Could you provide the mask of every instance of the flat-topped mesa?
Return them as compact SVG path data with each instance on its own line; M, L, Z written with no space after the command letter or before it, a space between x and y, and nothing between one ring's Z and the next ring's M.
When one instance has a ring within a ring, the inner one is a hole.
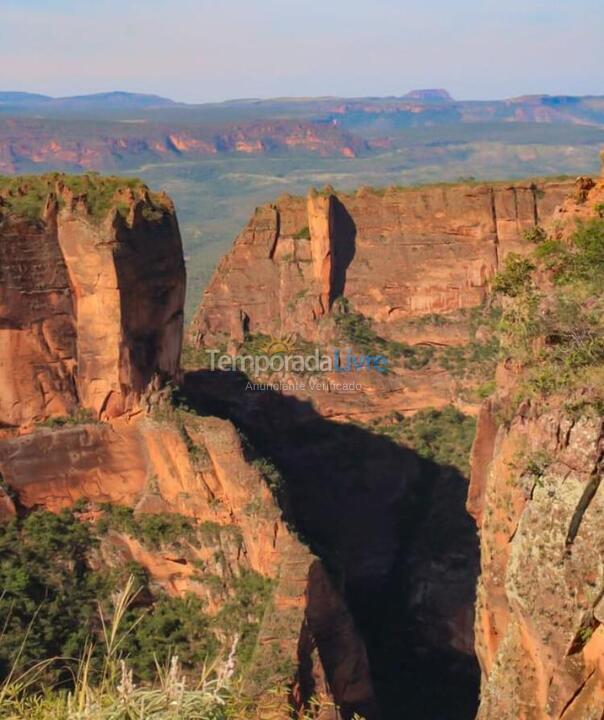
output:
M361 188L354 194L339 194L329 188L320 193L312 191L307 198L283 196L274 203L260 207L236 241L232 250L221 262L203 298L202 304L193 322L192 338L197 345L217 344L230 337L240 341L246 332L278 335L295 332L310 340L321 340L325 323L319 323L338 297L345 296L353 309L372 319L378 332L387 337L397 337L397 326L414 317L480 305L487 295L489 282L506 253L523 251L531 245L522 237L525 230L545 221L573 187L573 180L537 180L511 183L446 185L378 190Z
M176 377L179 369L185 287L185 271L181 240L172 202L165 195L152 193L141 181L97 176L51 175L0 179L0 426L17 427L48 418L73 414L78 407L89 410L97 417L115 417L135 408L151 381Z

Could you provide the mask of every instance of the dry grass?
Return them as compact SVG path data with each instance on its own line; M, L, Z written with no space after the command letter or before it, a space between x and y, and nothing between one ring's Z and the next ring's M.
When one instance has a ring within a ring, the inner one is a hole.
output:
M0 685L0 720L277 720L292 716L284 701L288 694L287 688L275 688L259 703L243 697L235 677L236 638L227 657L203 666L194 682L184 674L177 656L172 656L165 666L156 663L156 677L153 683L136 685L128 660L122 651L126 639L142 618L125 627L127 612L137 595L134 578L130 577L125 586L114 598L111 622L106 622L99 608L99 615L102 626L102 659L100 671L94 660L98 650L92 642L87 643L77 661L71 689L44 687L45 672L51 665L73 663L73 658L54 658L42 660L18 675L15 669L27 640L26 636L11 671ZM333 704L326 700L312 702L308 711L301 720L312 720ZM0 627L0 638L5 631ZM35 616L30 627L36 622Z

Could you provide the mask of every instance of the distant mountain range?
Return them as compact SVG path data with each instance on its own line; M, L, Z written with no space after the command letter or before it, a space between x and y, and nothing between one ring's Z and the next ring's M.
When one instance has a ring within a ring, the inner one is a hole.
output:
M516 140L536 142L534 128L547 126L585 128L591 142L600 142L596 135L604 129L604 96L561 96L538 95L491 101L456 101L445 89L419 89L399 97L238 99L220 103L194 104L181 103L159 96L118 91L58 98L26 92L0 92L0 172L11 173L44 170L101 170L133 168L142 164L208 157L226 153L246 155L305 154L326 157L357 157L398 148L403 134L411 130L426 129L421 143L439 143L452 128L465 127L463 141L487 131L490 137L508 133L511 126L517 126ZM577 137L562 133L556 141L574 143Z
M24 92L0 91L0 105L16 107L25 106L50 106L67 109L110 107L115 109L134 108L155 108L176 105L174 101L156 95L133 93L118 91L56 98L46 95Z
M263 108L267 113L270 109L294 116L307 113L330 113L341 116L354 111L376 114L413 112L421 124L435 113L463 122L498 120L544 122L573 122L599 125L604 123L604 96L534 95L498 100L454 100L446 89L417 89L400 96L343 98L334 96L324 97L297 97L263 99L253 98L235 99L217 103L202 103L196 104L179 102L157 95L116 91L55 98L47 95L24 92L0 91L0 112L32 108L51 111L106 110L117 112L135 109L150 111L161 109L184 109L200 111L221 108Z

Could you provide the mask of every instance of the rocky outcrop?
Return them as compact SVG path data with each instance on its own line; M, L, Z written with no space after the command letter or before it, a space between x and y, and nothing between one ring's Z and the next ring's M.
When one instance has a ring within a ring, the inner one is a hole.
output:
M549 217L572 187L568 182L546 182L539 184L528 183L388 189L382 192L363 188L352 195L312 192L307 199L285 196L272 205L260 207L227 256L222 260L206 292L193 324L194 341L208 345L218 344L228 337L240 338L243 332L263 332L277 337L295 331L308 340L322 339L322 326L317 321L337 297L345 296L355 310L372 319L384 336L400 339L404 320L434 313L442 313L478 305L486 297L489 281L508 252L522 252L527 245L522 232Z
M30 118L0 119L0 172L9 173L20 172L35 165L45 170L88 171L109 171L116 168L137 167L146 162L177 162L182 159L197 160L223 154L268 155L276 153L309 154L324 156L356 157L368 153L369 146L365 140L333 124L291 120L264 120L234 124L233 119L217 126L214 122L167 124L154 122L130 123L106 121L101 132L96 124L91 132L89 124L75 118L56 121Z
M111 418L136 409L154 377L177 378L183 322L185 274L180 235L172 205L165 196L151 194L144 186L110 179L45 177L8 181L0 190L0 427L15 427L57 416L68 416L80 407L98 417Z
M500 425L493 444L490 422L480 423L474 448L493 445L490 459L483 455L473 468L470 507L479 525L481 541L481 577L478 590L476 626L476 648L483 673L482 701L478 717L482 720L515 718L599 720L604 706L604 625L600 606L604 585L603 496L598 487L603 470L604 430L600 416L573 416L560 405L544 406L535 405L522 409L508 427Z
M545 221L574 186L569 181L536 183L449 185L417 188L359 189L355 194L343 194L327 189L304 198L284 196L275 203L260 207L217 268L192 324L191 340L198 348L232 347L249 335L262 334L278 338L294 337L329 350L349 347L352 342L338 331L337 315L344 311L367 319L375 336L428 351L467 345L473 338L468 311L484 302L489 293L490 281L508 252L527 252L531 246L523 232ZM344 372L321 375L326 384L296 390L298 396L312 401L324 417L364 419L453 403L473 414L480 404L461 393L459 380L440 364L413 365L391 362L389 374ZM380 354L386 348L368 340L369 353ZM356 388L354 393L333 390L339 384ZM446 321L432 323L435 316Z
M541 226L564 241L580 219L590 218L603 203L601 183L582 177L575 182L498 184L376 191L362 189L353 195L312 192L307 199L286 197L259 209L215 273L193 324L192 339L199 347L234 346L259 333L286 339L296 333L304 340L330 347L338 344L338 298L345 297L346 311L369 319L375 333L385 340L422 345L464 347L470 337L463 322L444 321L490 300L491 280L509 253L527 254L535 248L526 230ZM460 711L462 693L436 697L447 681L421 698L408 690L404 698L388 696L394 686L422 676L435 662L435 647L444 652L442 663L451 669L472 646L472 592L467 589L473 563L471 533L456 502L456 474L415 465L412 455L390 459L388 443L313 419L307 404L322 418L341 421L460 402L451 390L457 382L447 371L396 369L387 377L362 377L362 387L353 393L286 391L279 397L233 390L234 379L187 376L207 403L211 397L272 452L286 470L296 521L346 578L347 599L364 632L375 677L388 686L386 705L440 718L447 698L457 697L459 717L470 717L472 702ZM602 644L599 619L603 577L598 484L602 469L602 418L574 416L562 402L527 405L505 426L496 399L465 408L478 413L467 507L481 529L481 574L476 611L476 649L482 671L480 720L578 718L600 720L602 709ZM510 392L522 369L510 360L497 372L498 397ZM381 664L395 656L414 665L397 675ZM381 602L380 582L397 601L396 611ZM467 665L452 683L473 687ZM458 544L442 551L440 534ZM386 534L396 526L399 533L398 544ZM357 482L363 493L363 504L356 505ZM477 321L487 324L488 305ZM347 521L339 524L331 503ZM374 502L380 523L374 527ZM400 577L408 586L400 592ZM474 339L487 331L479 327ZM428 321L436 313L442 321Z
M478 720L602 720L604 709L604 630L602 604L604 589L604 499L601 484L604 468L604 426L598 381L602 368L594 364L592 384L586 380L565 395L526 397L520 404L517 395L527 372L521 363L508 360L498 369L496 394L481 408L472 454L472 468L467 507L480 528L481 566L476 608L476 649L482 671L482 689ZM579 177L575 190L545 224L554 238L565 243L580 221L598 218L604 197L604 181ZM551 281L546 274L537 277L538 289L546 297ZM595 313L600 312L595 297L584 300Z

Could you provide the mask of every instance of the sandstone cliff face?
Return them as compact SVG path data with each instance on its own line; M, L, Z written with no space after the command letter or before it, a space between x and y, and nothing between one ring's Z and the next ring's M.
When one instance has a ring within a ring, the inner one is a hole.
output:
M483 411L475 444L477 462L473 469L470 508L479 523L481 542L481 577L478 590L476 626L476 647L483 673L480 720L515 718L600 720L604 706L604 629L601 604L604 579L603 496L597 491L603 470L604 430L600 416L571 416L561 405L525 407L507 427L495 428L488 408ZM542 467L534 466L537 457Z
M573 187L571 182L468 185L374 190L363 188L351 195L312 191L307 198L286 196L259 209L219 265L192 324L191 341L198 347L217 348L241 343L247 335L259 333L279 338L293 336L326 349L350 347L351 342L338 331L337 317L345 300L347 312L367 318L375 335L428 353L467 345L473 340L468 311L480 305L489 294L490 281L508 252L527 252L531 246L523 237L524 231L547 220ZM346 372L322 376L328 383L361 384L352 394L319 387L299 389L297 396L311 401L325 418L363 420L396 412L412 413L423 408L454 404L473 415L480 405L444 366L434 362L415 368L397 361L391 361L389 374ZM384 350L371 341L369 352L377 355ZM431 323L433 317L447 321Z
M13 182L0 190L0 426L14 427L56 416L71 415L79 406L99 417L114 417L134 408L156 374L166 379L176 377L179 366L185 284L185 274L180 235L172 205L164 196L150 195L145 187L104 180L93 180L72 191L66 179L52 176ZM104 213L92 206L100 194L106 195Z
M193 324L192 339L199 347L234 346L258 332L280 338L293 333L322 346L337 345L337 298L344 296L352 310L368 318L382 338L420 344L463 346L469 338L464 322L414 323L433 314L451 318L489 298L491 280L509 253L528 254L533 248L523 231L541 225L564 242L578 220L590 218L603 203L603 183L580 178L577 182L453 187L378 192L360 189L354 196L312 192L307 199L286 197L259 209L215 273ZM464 542L463 512L456 508L454 479L448 475L424 476L411 456L390 460L390 447L346 429L324 425L316 432L308 405L323 419L347 420L461 402L454 390L455 379L445 371L395 370L388 377L362 377L362 390L351 394L292 391L279 398L234 390L226 379L210 390L211 378L189 377L207 402L210 396L269 447L288 473L298 522L316 543L334 554L346 580L349 600L366 635L375 678L385 679L380 653L414 660L415 672L435 648L471 652L473 619L468 582L473 567L471 542ZM481 569L475 625L476 651L482 668L481 720L577 718L600 720L602 713L601 593L603 588L601 499L595 492L602 473L602 418L574 414L560 401L523 407L509 425L503 425L492 404L485 404L478 414L478 431L473 449L468 508L481 529ZM397 555L409 592L398 595L396 612L380 602L379 584L387 578L388 593L394 597ZM506 393L520 370L509 362L498 373L499 394ZM391 706L430 714L426 700L411 707L413 693ZM393 542L394 514L398 512L406 545ZM439 549L439 529L457 545L443 554ZM414 504L414 474L429 498ZM396 620L409 612L402 645ZM363 493L362 516L356 503L357 482ZM338 523L333 506L348 520ZM467 403L465 410L476 413L479 406ZM443 662L449 666L459 659L449 655ZM373 526L375 504L380 530ZM453 511L460 525L451 527ZM405 670L403 684L414 672Z
M592 375L568 392L525 398L519 406L514 396L524 380L528 368L510 358L498 368L496 394L481 407L472 454L472 470L467 505L479 528L481 549L481 574L478 586L476 614L476 649L483 673L479 720L601 720L604 712L604 631L602 601L604 590L604 497L600 483L604 472L604 423L599 395L602 385L596 359ZM604 181L580 177L573 192L545 223L554 238L566 244L577 222L599 217L604 195ZM544 274L537 289L547 298L552 279ZM601 312L597 298L583 295L583 301L596 314Z
M245 331L280 335L296 332L308 340L324 340L326 332L318 320L326 314L337 297L345 296L355 310L374 320L379 332L399 340L406 320L431 313L442 313L478 305L486 296L489 282L505 255L512 251L521 253L527 244L522 237L523 230L545 221L570 190L570 182L546 182L533 184L450 186L378 191L363 188L353 195L311 193L307 199L284 196L276 204L260 207L229 253L221 262L209 286L193 324L193 336L196 343L217 344L229 337L241 340Z

